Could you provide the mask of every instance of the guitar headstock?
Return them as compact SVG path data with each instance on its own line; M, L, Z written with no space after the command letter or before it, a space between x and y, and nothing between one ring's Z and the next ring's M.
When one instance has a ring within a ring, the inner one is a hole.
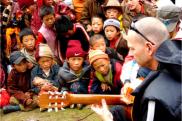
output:
M48 91L50 92L46 92L39 94L38 99L39 107L42 108L63 108L70 105L69 98L70 100L69 95L67 92L65 95L61 94L58 92L52 92Z

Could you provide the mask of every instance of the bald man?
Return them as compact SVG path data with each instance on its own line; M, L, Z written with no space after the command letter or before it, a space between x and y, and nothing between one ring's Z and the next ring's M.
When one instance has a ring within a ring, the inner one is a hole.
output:
M179 70L178 72L181 73L181 66L182 61L180 55L182 54L179 45L175 45L172 41L168 40L169 34L167 29L164 24L157 19L152 17L146 17L134 23L132 23L126 39L128 42L128 47L130 48L130 52L134 57L138 64L143 67L146 67L152 70L152 71L146 78L139 87L134 90L133 94L135 97L133 108L132 117L133 121L181 121L181 78L180 74L175 74L174 71ZM92 109L102 116L103 119L108 119L112 120L115 118L108 111L105 103L106 102L102 101L103 107L98 107L92 106ZM102 113L106 111L108 113Z

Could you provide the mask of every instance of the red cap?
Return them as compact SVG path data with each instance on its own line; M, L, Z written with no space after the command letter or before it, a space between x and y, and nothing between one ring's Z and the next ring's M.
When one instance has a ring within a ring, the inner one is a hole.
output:
M74 57L85 57L86 53L87 52L83 51L81 44L79 40L69 40L67 48L66 55L67 58Z

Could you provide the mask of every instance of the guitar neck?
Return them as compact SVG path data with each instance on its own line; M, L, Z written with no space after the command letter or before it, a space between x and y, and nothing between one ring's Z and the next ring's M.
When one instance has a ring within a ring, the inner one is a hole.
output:
M121 100L121 95L104 95L88 94L70 94L69 97L70 103L73 104L96 104L101 103L101 100L104 99L105 99L108 105L113 105L122 104L126 104L125 102Z

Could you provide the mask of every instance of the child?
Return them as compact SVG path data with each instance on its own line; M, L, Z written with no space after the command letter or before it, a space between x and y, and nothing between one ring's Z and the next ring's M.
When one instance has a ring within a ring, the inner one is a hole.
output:
M92 32L91 31L90 36L94 35L95 34L103 34L104 35L103 27L104 21L102 17L97 15L96 17L96 15L91 18L91 22Z
M30 79L31 75L30 70L26 67L28 67L27 63L26 58L23 53L22 53L19 51L14 51L10 56L10 62L13 68L8 76L7 85L8 92L9 92L11 97L10 100L10 104L16 104L17 106L17 110L23 109L27 110L31 110L37 107L37 96L30 91ZM6 113L7 109L7 107L4 109Z
M108 54L109 58L111 59L115 59L119 61L123 62L123 57L113 49L109 47L106 47L106 45L105 40L103 36L99 34L97 34L93 35L90 39L89 44L90 42L90 49L97 50L97 49L101 50L107 54Z
M54 65L53 54L50 48L47 44L44 44L40 43L36 50L36 52L35 57L38 63L38 65L33 68L31 72L31 90L37 94L40 92L40 89L34 85L33 84L33 80L37 79L34 77L40 77L40 78L48 80L53 86L59 87L58 78L59 65L55 64ZM42 88L49 90L50 86L48 85L43 85Z
M127 44L127 42L124 38L123 40L123 36L120 31L120 22L118 20L114 19L107 19L104 23L104 30L106 38L110 41L109 42L110 46L109 47L114 49L115 50L123 56L123 60L127 55L129 50Z
M59 43L56 38L56 33L54 29L55 17L55 15L53 7L49 6L42 6L40 10L40 13L39 14L43 23L41 27L38 32L38 38L36 42L36 46L40 43L47 43L48 45L51 49L56 59L60 60L59 56L60 54L59 50L60 46L59 48Z
M61 67L59 71L59 75L61 86L61 91L67 91L71 93L80 94L87 94L88 92L88 86L90 78L90 68L89 64L85 61L86 52L83 51L81 47L81 44L79 40L69 40L68 45L68 47L66 53L66 60L63 65L63 67ZM80 108L78 105L77 106Z
M118 19L120 22L120 26L121 30L123 30L122 21L122 14L121 10L122 12L122 7L118 0L109 0L106 6L103 6L104 11L105 15L106 18L109 19Z
M22 43L23 47L21 50L21 51L25 56L28 62L29 62L30 68L33 68L33 65L34 67L37 63L35 59L35 42L36 38L34 34L31 29L27 28L26 28L22 30L19 35L21 43Z
M102 51L100 50L93 50L89 51L89 59L90 65L94 68L95 72L94 73L94 77L92 81L90 81L89 87L89 91L90 93L105 94L120 94L120 90L122 86L122 83L120 79L121 69L122 68L120 63L113 60L114 59L109 59L108 55Z

